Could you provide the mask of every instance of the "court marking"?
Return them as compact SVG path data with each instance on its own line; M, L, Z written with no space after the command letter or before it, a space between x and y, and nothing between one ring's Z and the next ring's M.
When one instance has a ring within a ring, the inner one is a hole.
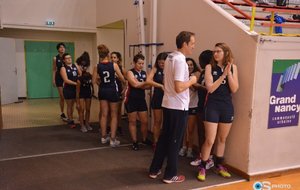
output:
M225 183L217 184L209 186L207 186L199 188L189 189L192 190L204 190L209 188L218 187L222 186L229 185L233 184L248 181L246 179L242 179L240 180L234 181Z
M32 158L42 157L47 156L57 155L68 154L72 153L83 152L97 150L110 149L114 149L113 147L107 146L103 146L105 147L100 147L92 148L82 149L66 151L54 152L50 153L38 154L25 156L21 156L9 158L6 158L0 159L0 162L6 161L17 160ZM130 145L132 144L123 144L115 148L121 147L125 147Z

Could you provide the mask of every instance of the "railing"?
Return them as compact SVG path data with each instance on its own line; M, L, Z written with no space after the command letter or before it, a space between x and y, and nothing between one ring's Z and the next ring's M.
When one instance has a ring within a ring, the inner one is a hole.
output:
M284 24L274 23L275 17L275 13L287 13L294 14L292 13L299 14L300 14L300 9L285 9L269 8L264 8L263 11L270 12L271 12L270 23L263 22L262 25L263 26L269 26L269 35L273 35L273 27L276 26L285 27L296 28L300 28L300 24Z
M290 20L287 21L292 23L284 23L280 24L278 23L274 23L276 13L298 14L300 14L300 9L298 8L291 9L291 8L285 9L287 8L274 8L266 7L262 9L262 11L271 13L271 15L269 19L265 17L256 17L256 12L257 4L249 0L241 0L245 3L240 3L230 2L227 0L212 0L216 3L222 3L227 5L234 10L240 14L241 15L233 15L237 18L243 19L250 20L250 31L253 31L254 29L255 20L267 21L268 22L263 22L262 21L261 26L265 27L269 27L269 31L268 35L279 35L273 33L273 28L276 26L291 28L300 28L300 20L299 22ZM237 7L237 5L247 6L251 7L251 15L248 14L244 12L244 11ZM284 34L285 35L296 36L300 36L300 34L293 34L295 35L288 34Z

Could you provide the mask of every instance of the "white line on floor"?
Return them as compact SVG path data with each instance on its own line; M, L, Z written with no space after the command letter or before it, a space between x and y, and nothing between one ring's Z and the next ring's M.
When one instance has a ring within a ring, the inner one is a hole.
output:
M232 184L243 182L248 181L245 179L241 179L243 180L239 180L231 182L230 182L219 184L208 186L203 187L199 188L191 189L189 190L203 190L214 187L218 187Z
M40 154L24 156L14 157L10 158L6 158L0 159L0 162L5 161L17 160L22 159L33 158L47 156L55 155L66 154L80 152L90 151L97 150L108 149L113 147L108 146L103 147L91 148L75 150L67 151L56 152L50 153ZM123 144L118 147L125 147L130 145L132 144Z

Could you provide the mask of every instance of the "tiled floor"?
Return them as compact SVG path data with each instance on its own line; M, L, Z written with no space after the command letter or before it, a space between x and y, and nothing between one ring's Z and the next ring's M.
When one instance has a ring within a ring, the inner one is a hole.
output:
M24 100L19 103L15 103L2 106L3 128L4 129L18 128L37 127L45 126L60 125L65 124L59 117L60 113L58 99L54 99L40 99ZM90 122L98 122L99 106L98 100L94 99L92 101ZM78 117L77 111L75 108L74 112L74 116L75 122ZM66 104L65 106L65 114L66 112Z

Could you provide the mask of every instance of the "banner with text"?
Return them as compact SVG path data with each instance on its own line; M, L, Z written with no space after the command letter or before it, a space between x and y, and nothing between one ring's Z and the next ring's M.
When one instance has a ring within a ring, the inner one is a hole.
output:
M273 128L294 126L298 126L299 122L300 100L300 78L299 74L300 68L300 60L273 60L273 66L271 86L271 90L269 102L269 115L268 128Z

